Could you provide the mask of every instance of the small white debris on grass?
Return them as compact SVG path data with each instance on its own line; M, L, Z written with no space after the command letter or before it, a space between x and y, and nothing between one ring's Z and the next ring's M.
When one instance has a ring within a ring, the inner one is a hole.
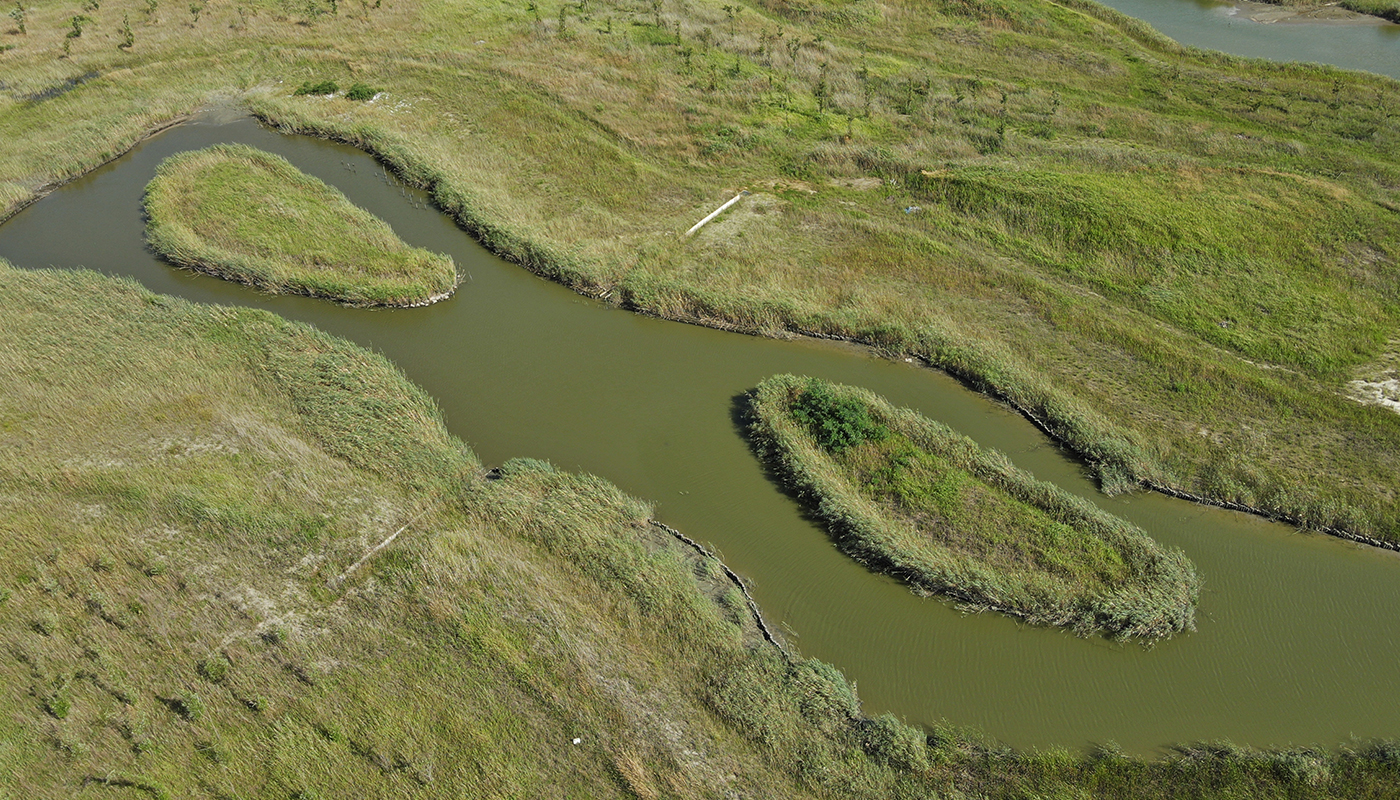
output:
M571 742L575 745L579 745L582 741L581 738L574 738Z

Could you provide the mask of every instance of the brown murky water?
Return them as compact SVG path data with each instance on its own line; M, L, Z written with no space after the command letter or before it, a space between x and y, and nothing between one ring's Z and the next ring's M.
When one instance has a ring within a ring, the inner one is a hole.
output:
M567 469L594 472L657 504L659 518L718 549L732 566L750 579L767 616L785 626L804 654L833 662L855 680L869 712L893 711L914 723L938 720L976 726L1018 747L1116 741L1131 752L1148 753L1167 743L1217 737L1255 745L1338 744L1350 736L1400 735L1400 556L1149 493L1111 500L1098 494L1079 466L1018 415L933 371L870 357L857 348L821 342L765 340L637 316L577 296L494 257L358 150L321 141L274 134L245 119L208 119L168 130L118 161L60 189L0 226L0 256L22 267L84 267L134 277L153 290L203 302L255 306L313 324L387 355L441 403L449 426L491 464L517 455L547 458ZM946 604L916 597L891 580L870 574L841 554L764 475L733 424L735 396L777 372L805 373L869 388L1008 453L1018 464L1141 525L1161 541L1184 548L1206 578L1198 631L1146 649L1023 626L997 615L965 616ZM467 278L454 298L425 309L368 312L302 298L270 296L164 265L143 247L140 194L158 162L173 152L234 140L282 154L301 168L339 187L413 244L452 254Z

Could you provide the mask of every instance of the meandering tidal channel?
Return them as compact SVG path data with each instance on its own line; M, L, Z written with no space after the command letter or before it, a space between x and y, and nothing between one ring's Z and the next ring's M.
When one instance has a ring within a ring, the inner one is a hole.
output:
M246 120L207 117L154 136L120 159L59 189L0 226L0 256L24 268L81 266L136 278L152 290L202 302L256 306L354 340L389 357L440 402L449 427L490 464L518 455L547 458L567 469L594 472L657 504L658 518L717 548L728 563L749 579L766 616L785 627L802 653L834 663L856 681L868 712L893 711L914 723L946 719L1022 746L1116 741L1129 751L1148 755L1159 745L1190 740L1226 738L1253 745L1338 744L1349 737L1400 736L1400 555L1150 493L1111 499L1098 494L1081 467L1021 417L938 372L872 357L858 348L826 342L767 340L637 316L588 300L495 257L358 150L314 139L279 135ZM869 388L1011 455L1016 463L1139 524L1160 541L1183 548L1206 577L1198 630L1147 649L1024 626L994 614L967 616L938 601L921 598L847 559L764 474L734 425L734 398L778 371L803 373ZM236 141L281 154L390 223L409 243L453 255L465 279L454 298L428 308L372 312L304 298L265 296L237 285L171 268L144 247L140 195L159 162L173 152Z

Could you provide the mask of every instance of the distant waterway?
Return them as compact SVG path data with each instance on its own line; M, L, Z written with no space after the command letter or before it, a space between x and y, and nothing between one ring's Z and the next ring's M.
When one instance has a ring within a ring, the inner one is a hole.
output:
M975 726L1015 746L1081 745L1112 740L1139 754L1173 742L1224 738L1255 745L1338 744L1350 737L1400 736L1400 555L1154 494L1106 499L1087 479L1083 467L1017 414L936 371L873 357L860 348L827 342L768 340L638 316L577 295L495 257L358 150L316 139L278 135L246 119L205 119L164 131L116 161L43 197L0 227L0 256L23 268L80 267L134 277L152 290L201 302L258 307L317 326L386 355L441 403L449 428L492 465L517 455L547 458L566 469L593 472L656 504L659 519L714 547L748 580L767 617L786 630L803 653L835 664L854 680L869 713L894 712L912 722L948 721ZM940 601L923 598L845 558L762 471L734 424L734 400L765 377L784 371L871 388L1010 455L1017 464L1144 527L1154 538L1185 550L1205 578L1198 630L1147 648L1029 627L995 614L969 616ZM429 308L371 311L299 297L262 295L239 285L169 267L142 244L141 191L165 156L219 142L241 142L282 155L384 219L410 244L453 255L465 278L455 296Z
M1282 61L1316 62L1356 70L1368 71L1400 79L1400 26L1377 18L1348 14L1333 6L1301 16L1289 16L1292 12L1277 6L1245 0L1098 0L1105 5L1143 21L1184 45L1226 52L1236 55Z

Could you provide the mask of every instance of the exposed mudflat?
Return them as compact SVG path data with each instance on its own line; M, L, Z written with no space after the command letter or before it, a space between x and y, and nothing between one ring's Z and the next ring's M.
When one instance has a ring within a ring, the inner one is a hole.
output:
M1311 6L1289 6L1245 0L1236 0L1226 15L1234 17L1242 17L1262 24L1285 23L1337 24L1346 25L1387 25L1392 23L1380 18L1347 10L1334 3Z
M1375 381L1355 380L1348 384L1349 396L1362 403L1380 405L1400 413L1400 379L1391 379Z

